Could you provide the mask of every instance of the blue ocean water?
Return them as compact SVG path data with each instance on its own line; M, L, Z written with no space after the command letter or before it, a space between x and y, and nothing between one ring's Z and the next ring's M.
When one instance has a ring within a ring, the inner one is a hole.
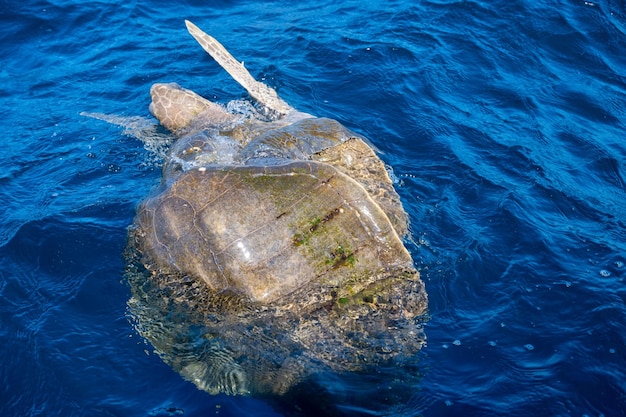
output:
M130 291L124 279L123 249L137 203L158 183L161 173L152 153L117 127L80 116L81 111L148 117L149 89L154 82L175 82L222 103L245 95L242 90L204 53L187 33L182 19L190 19L220 40L256 76L276 88L284 99L299 110L336 119L370 139L397 176L397 187L411 221L412 241L407 243L429 292L428 342L419 359L419 384L407 386L408 395L381 413L401 416L626 416L626 132L626 6L624 1L387 1L284 2L270 1L2 1L0 9L0 103L3 144L0 150L0 353L0 414L10 416L49 416L282 415L267 400L207 395L169 369L136 333L126 314Z

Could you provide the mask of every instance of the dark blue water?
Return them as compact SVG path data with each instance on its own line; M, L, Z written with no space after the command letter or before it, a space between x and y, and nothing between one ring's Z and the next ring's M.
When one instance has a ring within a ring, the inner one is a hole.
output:
M626 7L624 1L398 1L204 2L142 1L1 1L0 6L0 197L0 414L4 416L50 416L280 415L267 401L240 397L212 396L200 391L165 365L136 333L126 314L130 290L124 279L122 253L136 204L160 179L158 163L140 141L124 135L120 128L78 115L82 111L147 117L151 83L174 81L222 103L245 95L202 51L185 30L185 17L217 37L256 76L276 88L284 99L299 110L336 119L369 138L399 179L398 189L410 218L413 240L409 245L430 297L430 320L425 330L429 341L418 360L419 382L386 413L407 416L626 416Z

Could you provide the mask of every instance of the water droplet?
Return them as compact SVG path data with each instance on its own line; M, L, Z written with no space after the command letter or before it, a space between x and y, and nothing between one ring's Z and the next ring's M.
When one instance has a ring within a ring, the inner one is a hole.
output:
M107 171L114 173L118 173L121 171L121 167L117 165L113 164L109 164L107 169L109 170Z
M602 269L604 270L600 270L600 275L603 277L609 277L611 275L610 271L606 270Z

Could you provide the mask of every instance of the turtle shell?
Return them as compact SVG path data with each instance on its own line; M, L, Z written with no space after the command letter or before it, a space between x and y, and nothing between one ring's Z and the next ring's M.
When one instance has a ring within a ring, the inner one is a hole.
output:
M352 288L357 288L359 279L393 267L411 267L412 260L387 216L359 183L329 164L313 161L295 161L286 164L269 166L237 166L209 169L203 167L185 172L177 180L143 203L139 210L137 220L146 237L143 250L164 270L175 268L176 272L200 278L214 291L231 291L255 302L289 302L288 294L313 282L327 287L344 288L349 282Z
M164 182L156 193L141 203L130 237L128 278L134 295L129 302L139 332L151 341L161 358L198 387L212 394L285 394L295 386L315 375L361 371L401 363L414 357L425 341L420 324L428 303L423 284L397 232L407 230L401 206L387 191L394 190L381 162L361 139L350 139L313 155L311 160L293 161L272 165L204 166L180 172L174 181ZM365 168L372 156L377 163ZM378 190L373 195L366 188Z

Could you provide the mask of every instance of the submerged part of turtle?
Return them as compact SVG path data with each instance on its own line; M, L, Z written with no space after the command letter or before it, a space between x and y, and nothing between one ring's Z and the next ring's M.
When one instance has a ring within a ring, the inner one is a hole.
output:
M245 394L284 393L303 380L327 373L380 371L380 367L410 361L425 342L420 323L428 305L424 286L401 239L407 234L407 217L382 162L363 139L333 120L315 117L292 109L270 87L258 82L214 39L187 21L189 32L250 94L264 114L238 115L175 84L155 84L151 90L151 111L177 138L164 164L162 185L141 204L130 235L128 276L134 293L129 305L139 332L149 340L163 359L199 387L211 393Z

